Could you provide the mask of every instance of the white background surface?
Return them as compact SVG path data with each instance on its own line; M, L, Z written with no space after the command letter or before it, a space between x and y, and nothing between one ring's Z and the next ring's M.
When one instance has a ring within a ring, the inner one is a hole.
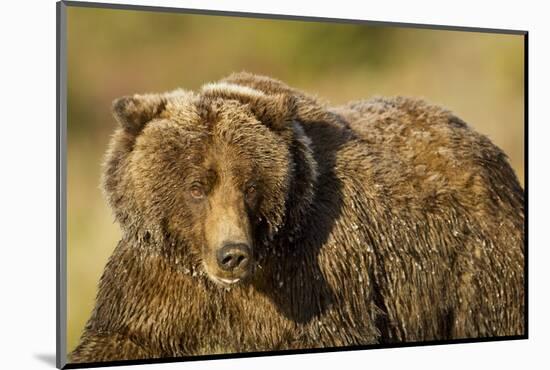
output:
M0 26L2 41L0 45L0 107L2 114L0 122L0 234L0 321L0 369L34 369L54 367L55 341L55 39L55 4L54 0L20 1L3 1ZM331 1L280 0L263 2L248 0L212 1L164 0L127 0L135 4L271 13L497 28L525 29L530 31L529 62L530 119L529 124L529 191L530 339L521 341L362 351L356 352L299 355L140 366L139 369L251 369L312 368L319 369L350 368L391 369L400 367L411 369L497 369L548 368L550 344L550 292L548 275L550 260L546 220L549 208L547 155L550 136L547 112L550 60L549 14L544 1L398 1L387 0L374 2L345 0Z

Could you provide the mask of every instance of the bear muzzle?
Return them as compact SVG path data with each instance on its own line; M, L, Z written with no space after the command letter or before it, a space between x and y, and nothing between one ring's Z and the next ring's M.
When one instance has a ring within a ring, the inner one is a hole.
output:
M251 246L244 242L235 242L230 241L222 243L219 248L211 252L215 258L207 266L206 271L209 278L216 283L223 286L229 286L241 282L251 275L253 268L253 264L254 260Z

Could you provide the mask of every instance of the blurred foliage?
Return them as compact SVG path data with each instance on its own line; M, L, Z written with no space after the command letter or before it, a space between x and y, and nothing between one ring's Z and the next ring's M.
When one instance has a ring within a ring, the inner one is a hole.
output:
M73 349L91 312L100 274L120 235L99 188L100 165L115 123L110 114L111 101L119 96L141 92L159 92L179 87L195 89L205 82L216 80L232 72L245 70L279 78L293 86L318 95L335 104L376 95L405 95L423 97L452 110L477 130L487 135L509 155L511 163L523 184L523 141L524 105L523 40L521 36L434 30L427 30L348 24L163 13L68 7L68 343L68 351Z

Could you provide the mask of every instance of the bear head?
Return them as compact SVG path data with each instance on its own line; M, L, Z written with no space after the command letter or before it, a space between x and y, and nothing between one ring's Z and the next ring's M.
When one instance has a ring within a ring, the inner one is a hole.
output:
M286 234L296 232L313 199L317 170L310 142L296 116L296 99L290 94L269 94L249 87L223 82L205 85L198 93L181 90L160 94L149 94L121 97L113 103L114 116L121 126L114 134L107 154L102 181L104 191L126 238L135 238L137 247L156 251L180 263L188 263L212 281L223 286L246 281L255 274L260 263L275 252L270 247L284 229Z

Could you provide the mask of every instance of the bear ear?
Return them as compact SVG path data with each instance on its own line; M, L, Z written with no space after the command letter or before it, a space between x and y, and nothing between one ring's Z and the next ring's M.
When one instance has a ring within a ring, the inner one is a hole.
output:
M269 95L259 90L245 86L222 82L204 85L201 91L203 96L226 99L236 100L248 106L257 119L267 126L275 130L280 130L290 126L296 114L296 100L294 96L286 94L275 94Z
M125 130L131 133L137 134L142 130L146 123L159 116L165 109L166 103L166 99L164 96L157 94L147 94L141 95L125 96L114 100L112 107L114 117Z
M296 107L294 96L279 94L266 96L260 99L255 99L247 103L253 113L263 124L272 129L277 130L281 130L289 127L295 117Z

